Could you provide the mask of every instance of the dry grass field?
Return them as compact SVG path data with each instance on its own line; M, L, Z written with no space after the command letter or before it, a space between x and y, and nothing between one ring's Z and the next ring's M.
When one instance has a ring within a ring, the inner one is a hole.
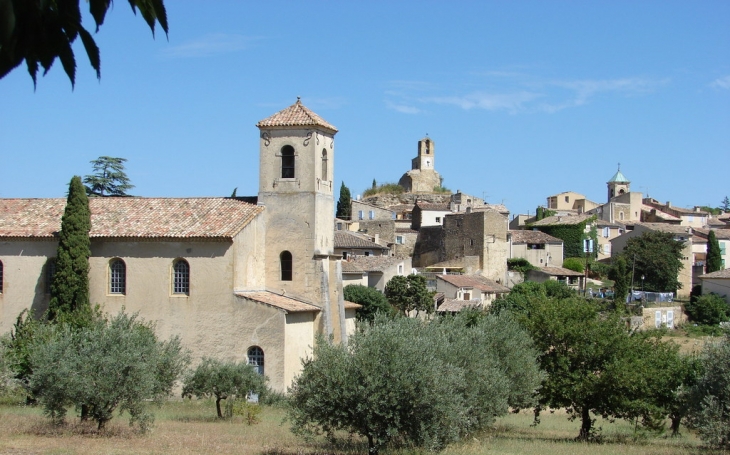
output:
M81 455L104 454L240 454L285 455L312 454L350 454L366 452L366 447L357 438L334 445L322 439L307 441L292 435L287 424L282 422L285 413L280 409L264 407L260 423L250 426L239 420L217 420L212 402L170 402L157 411L154 430L148 435L138 435L128 427L125 418L115 418L103 434L98 434L94 427L71 423L61 428L50 427L39 409L16 406L0 406L0 454L76 454ZM441 453L470 455L503 454L580 454L603 455L615 454L634 455L669 455L709 453L692 433L685 429L681 438L637 434L629 423L619 421L611 424L598 418L597 425L602 427L603 442L590 444L577 443L572 440L578 433L579 423L567 421L564 412L543 415L540 426L531 427L532 415L528 411L498 419L495 428L448 447ZM384 453L413 454L422 452L413 449L399 448Z

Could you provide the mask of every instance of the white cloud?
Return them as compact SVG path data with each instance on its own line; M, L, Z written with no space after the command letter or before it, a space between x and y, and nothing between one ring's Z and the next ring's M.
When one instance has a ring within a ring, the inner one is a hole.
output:
M730 89L730 75L715 80L711 83L711 87L723 89Z
M390 101L386 100L386 104L387 108L394 110L401 113L410 114L419 114L423 112L422 110L413 106L402 104L397 104Z
M228 34L218 33L216 34L211 34L178 45L167 48L163 51L164 55L171 57L203 57L218 54L234 52L249 48L258 38L247 37L239 34Z
M454 105L466 110L477 109L483 109L491 111L506 110L513 113L522 110L532 101L541 96L540 94L524 91L512 93L492 93L476 92L460 96L436 97L426 98L422 101L440 104L449 104Z

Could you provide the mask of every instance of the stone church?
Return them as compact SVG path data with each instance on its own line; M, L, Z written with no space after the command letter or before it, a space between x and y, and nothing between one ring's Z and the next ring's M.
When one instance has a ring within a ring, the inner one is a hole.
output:
M295 104L259 122L259 196L248 198L91 198L91 252L89 277L92 303L101 305L103 311L114 314L124 308L129 312L138 312L143 319L154 322L161 339L178 334L196 361L206 356L238 361L247 360L268 377L273 390L284 391L301 369L301 359L309 355L318 333L343 342L354 328L355 305L343 300L340 258L334 256L334 137L338 130L297 100ZM0 333L8 333L21 310L29 308L39 317L48 308L50 285L65 199L0 199Z

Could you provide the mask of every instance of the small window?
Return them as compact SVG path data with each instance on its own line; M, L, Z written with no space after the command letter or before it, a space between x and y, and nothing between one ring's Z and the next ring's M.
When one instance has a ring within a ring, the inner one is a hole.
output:
M471 300L471 293L467 292L466 291L463 295L464 300Z
M396 236L396 244L404 244L404 237L402 236Z
M326 150L322 149L322 174L321 179L325 181L328 180L328 159Z
M360 210L358 212L358 218L359 220L363 220L364 218L364 211Z
M603 230L603 236L604 238L608 238L610 235L610 227L604 227Z
M398 275L403 275L403 270L404 272L403 266L404 265L400 264L398 266Z
M338 222L337 224L336 222L337 230L342 230L342 226L343 227L341 222Z
M620 220L624 220L624 213L622 212L620 212L619 215Z
M282 148L281 153L281 178L295 178L295 156L294 149L291 145L287 145Z
M396 213L394 212L391 213L391 218L392 220L396 220Z
M182 294L189 295L190 283L190 267L187 261L180 259L173 263L173 294Z
M569 201L569 196L565 196L564 198L566 203L570 202Z
M435 221L436 223L440 223L441 221L441 217L435 217Z
M375 212L372 210L370 210L369 213L369 218L370 220L374 220L375 216Z
M126 264L120 259L114 259L110 262L109 269L109 290L110 294L126 294Z
M0 263L0 293L4 292L3 291L3 277L4 279L3 273L4 269L3 268L3 264L1 260Z
M281 281L292 281L293 273L293 261L292 254L288 251L283 251L280 256Z
M259 346L253 346L248 349L247 355L248 359L248 364L254 367L258 374L264 375L264 352Z

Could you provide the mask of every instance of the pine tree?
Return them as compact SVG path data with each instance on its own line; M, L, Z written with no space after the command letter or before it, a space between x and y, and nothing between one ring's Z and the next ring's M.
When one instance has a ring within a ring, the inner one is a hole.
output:
M729 196L725 196L723 200L721 202L721 207L724 212L726 212L730 211L730 198L727 197Z
M91 217L88 198L80 176L74 176L71 181L66 206L62 220L56 259L55 273L51 283L51 299L49 305L49 320L81 317L80 321L90 314L89 285L88 273L89 269Z
M127 160L124 158L102 156L97 159L90 162L92 163L94 174L86 175L83 180L86 185L87 194L91 196L128 196L127 191L134 188L125 172L124 164Z
M336 213L336 217L342 219L347 220L351 220L351 196L349 188L344 185L344 180L341 185L339 199L337 203Z
M718 271L722 269L722 260L720 247L714 231L710 230L708 237L707 249L706 268L706 272L710 273Z

